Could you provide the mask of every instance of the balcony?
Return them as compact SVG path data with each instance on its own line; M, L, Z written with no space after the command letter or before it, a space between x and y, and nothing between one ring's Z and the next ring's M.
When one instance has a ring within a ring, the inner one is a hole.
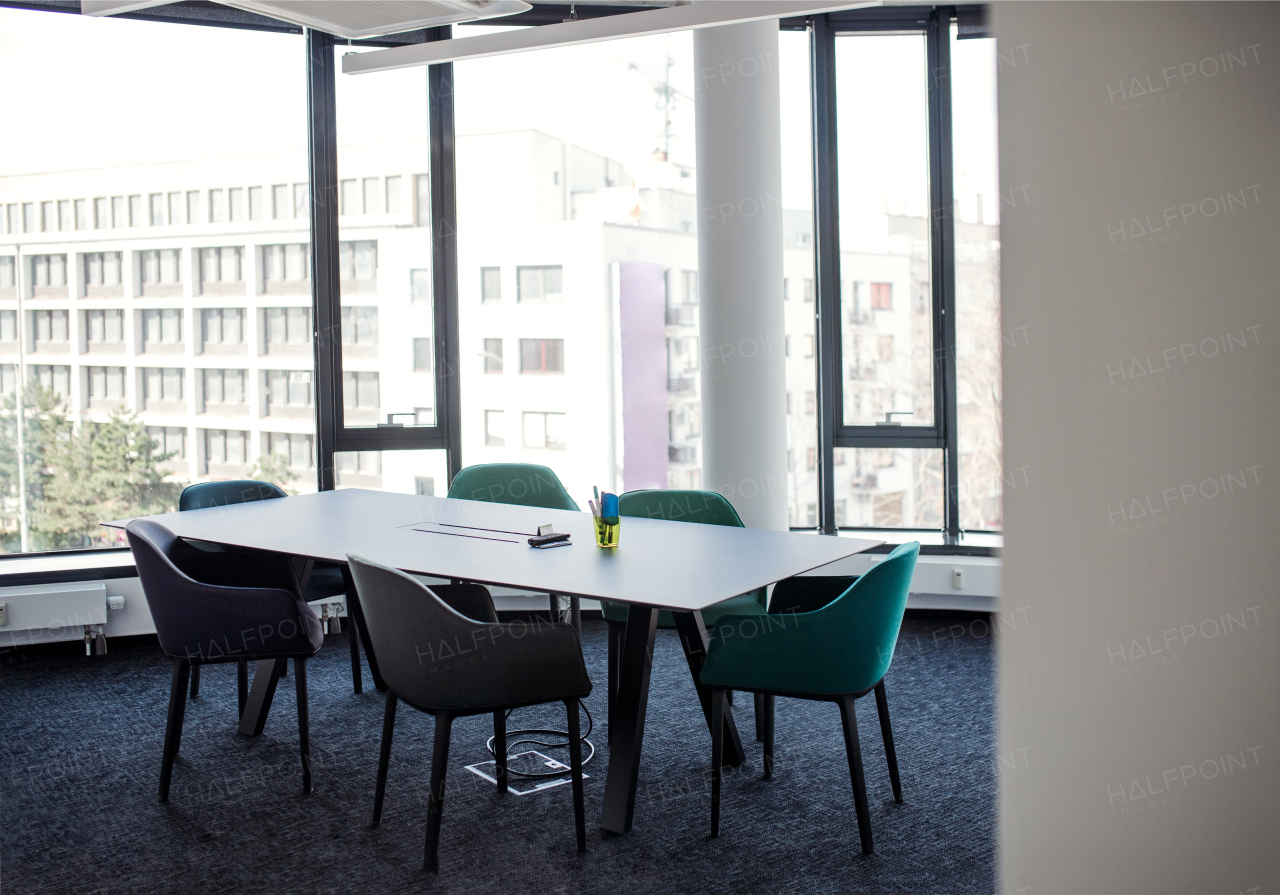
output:
M668 445L668 456L669 462L680 463L697 463L696 446L684 446Z
M667 384L667 392L674 395L691 394L695 391L695 378L687 376L679 377L668 377Z
M675 306L667 306L665 314L665 324L672 326L696 326L698 322L696 305L679 305Z

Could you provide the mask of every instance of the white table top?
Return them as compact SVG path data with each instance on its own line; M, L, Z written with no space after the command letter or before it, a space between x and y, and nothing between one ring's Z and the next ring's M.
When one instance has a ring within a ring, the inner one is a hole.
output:
M724 600L878 546L882 541L623 517L618 549L595 547L592 517L587 513L352 489L346 489L147 517L182 537L344 563L349 552L410 572L567 595L684 610L700 610ZM531 548L526 541L545 522L572 535L572 545L550 549ZM129 519L102 523L111 527L125 527Z

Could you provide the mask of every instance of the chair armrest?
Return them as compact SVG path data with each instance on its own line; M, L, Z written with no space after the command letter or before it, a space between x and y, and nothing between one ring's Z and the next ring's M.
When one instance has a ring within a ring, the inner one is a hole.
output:
M175 616L156 628L167 632L161 638L161 645L166 654L207 662L273 654L313 654L323 640L316 614L293 591L277 588L249 588L206 585L195 582L176 600L166 600L164 606L150 605L153 613Z

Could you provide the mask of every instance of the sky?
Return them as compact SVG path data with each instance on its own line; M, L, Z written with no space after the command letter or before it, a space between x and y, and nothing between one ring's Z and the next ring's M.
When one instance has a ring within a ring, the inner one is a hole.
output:
M304 41L300 36L0 9L0 82L23 87L6 93L7 119L39 138L0 141L0 175L260 153L305 151ZM693 40L686 32L457 63L457 130L460 135L535 128L623 162L637 172L664 143L664 115L656 89L669 75L672 88L671 160L692 166L695 162ZM882 250L885 211L923 212L928 194L924 131L926 109L923 37L876 35L838 38L837 75L842 230L846 247ZM997 223L993 40L955 43L956 182L964 219L974 219L974 193L984 193L985 220ZM341 146L426 138L426 69L416 68L357 76L338 75L339 141ZM784 207L811 208L807 35L783 31L779 46ZM499 29L462 27L459 37Z

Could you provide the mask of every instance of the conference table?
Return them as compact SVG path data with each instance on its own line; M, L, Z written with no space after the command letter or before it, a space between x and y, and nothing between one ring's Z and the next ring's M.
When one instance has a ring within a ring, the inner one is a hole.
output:
M346 489L145 517L183 538L290 555L304 592L314 561L346 563L348 553L359 554L410 573L627 604L628 616L619 664L606 777L602 829L621 834L632 828L659 609L671 610L708 727L711 720L710 694L698 677L710 642L700 612L716 603L878 546L882 541L623 517L618 548L595 547L593 519L588 513L353 489ZM251 735L261 733L281 669L269 659L259 663L239 731ZM349 612L355 619L375 682L384 689L355 588L348 572ZM725 764L738 767L745 757L730 709L725 707ZM527 541L545 523L571 535L571 545L547 549L532 548ZM119 520L102 524L122 529L131 520Z

